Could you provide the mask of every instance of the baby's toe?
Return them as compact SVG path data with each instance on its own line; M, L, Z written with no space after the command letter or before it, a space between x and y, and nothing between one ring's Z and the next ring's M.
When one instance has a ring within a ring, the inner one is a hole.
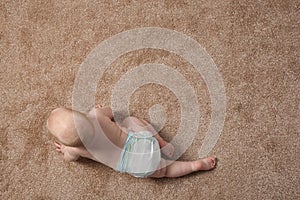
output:
M214 156L212 157L211 158L211 167L214 167L216 163L216 157Z

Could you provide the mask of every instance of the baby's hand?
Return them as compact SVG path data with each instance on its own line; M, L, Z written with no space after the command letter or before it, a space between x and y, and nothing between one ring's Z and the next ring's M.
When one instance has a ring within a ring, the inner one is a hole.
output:
M166 145L161 149L163 154L167 156L168 158L172 158L174 151L174 146L170 143L169 143Z

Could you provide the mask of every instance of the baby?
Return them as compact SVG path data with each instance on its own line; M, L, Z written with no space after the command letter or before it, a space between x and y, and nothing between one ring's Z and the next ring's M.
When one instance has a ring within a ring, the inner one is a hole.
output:
M64 108L58 108L52 111L47 121L47 127L50 132L56 139L54 142L57 151L63 153L65 161L76 161L80 156L100 162L118 171L127 173L137 177L143 178L148 177L152 178L171 177L178 177L202 170L210 170L214 168L217 160L214 156L194 161L174 161L167 159L161 158L161 152L168 158L172 157L174 150L174 146L164 140L147 121L139 119L135 117L127 117L119 126L114 120L111 108L98 105L90 111L86 113L76 111Z

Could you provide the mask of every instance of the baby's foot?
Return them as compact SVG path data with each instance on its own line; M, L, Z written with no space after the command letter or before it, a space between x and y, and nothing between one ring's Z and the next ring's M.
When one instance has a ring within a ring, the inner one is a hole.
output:
M64 159L69 162L71 161L75 161L80 157L77 152L77 148L75 147L66 146L56 141L54 141L54 145L56 146L56 150L64 155Z
M172 158L174 151L174 146L170 143L168 143L161 149L163 154L167 156L168 158Z
M209 157L199 160L193 162L192 165L193 171L206 170L210 170L214 168L216 164L216 157L214 156L210 156L212 157Z

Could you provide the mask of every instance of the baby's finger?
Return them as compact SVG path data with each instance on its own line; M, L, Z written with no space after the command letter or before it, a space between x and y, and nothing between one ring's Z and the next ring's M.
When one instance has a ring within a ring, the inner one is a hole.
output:
M62 146L56 141L54 141L54 144L55 146L60 148Z

